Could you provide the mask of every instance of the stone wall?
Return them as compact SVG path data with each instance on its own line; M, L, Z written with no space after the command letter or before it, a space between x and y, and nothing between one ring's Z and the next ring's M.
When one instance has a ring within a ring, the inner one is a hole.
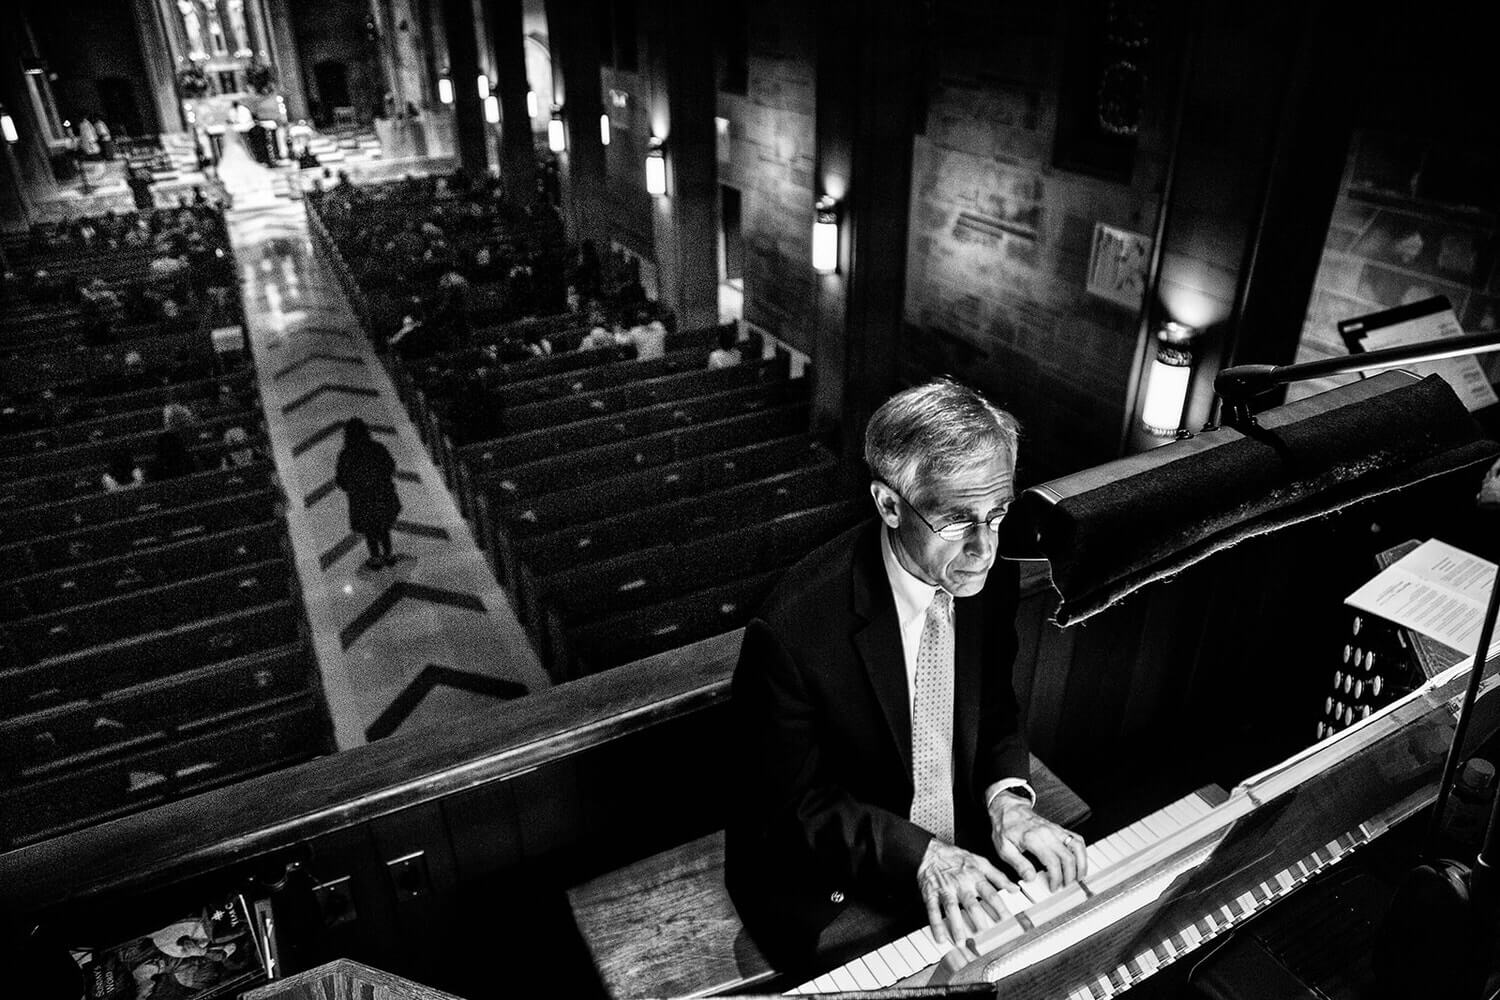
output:
M914 152L901 375L906 382L946 373L977 385L1018 416L1025 429L1022 478L1031 482L1115 457L1136 344L1140 302L1118 303L1086 292L1088 264L1097 222L1149 237L1155 228L1162 171L1161 98L1147 78L1147 104L1126 176L1100 177L1056 166L1066 44L1060 18L1045 11L1032 12L1030 23L988 24L1001 14L972 9L938 15L939 23L963 24L964 30L941 35L936 52L937 72L924 134L917 135Z
M812 352L815 311L811 248L814 197L815 137L815 41L811 7L786 0L749 5L747 94L719 93L719 115L729 121L729 158L720 161L720 182L742 192L744 319L807 353Z

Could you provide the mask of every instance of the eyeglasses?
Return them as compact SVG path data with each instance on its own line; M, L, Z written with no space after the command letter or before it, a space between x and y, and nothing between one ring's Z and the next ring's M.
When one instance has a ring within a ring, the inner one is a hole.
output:
M912 510L930 531L946 541L961 541L968 537L971 531L982 525L992 533L998 534L1001 523L1008 512L1009 503L998 512L981 521L969 520L949 522L940 527L934 526L916 506L887 483L887 487Z

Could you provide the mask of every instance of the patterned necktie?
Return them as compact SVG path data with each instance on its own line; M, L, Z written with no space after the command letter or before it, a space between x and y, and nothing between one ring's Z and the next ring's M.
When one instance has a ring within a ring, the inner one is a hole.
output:
M910 818L914 823L950 843L954 840L954 812L952 786L954 635L951 611L952 596L939 588L929 607L918 647L915 693L912 716L912 754L914 793Z

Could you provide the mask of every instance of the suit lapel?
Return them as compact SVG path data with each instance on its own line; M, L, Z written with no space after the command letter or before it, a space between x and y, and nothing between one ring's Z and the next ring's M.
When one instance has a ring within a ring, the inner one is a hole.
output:
M884 527L877 521L870 531L859 537L853 561L853 611L863 622L855 627L853 640L883 713L909 783L911 772L911 724L908 686L895 604L881 557L879 533Z

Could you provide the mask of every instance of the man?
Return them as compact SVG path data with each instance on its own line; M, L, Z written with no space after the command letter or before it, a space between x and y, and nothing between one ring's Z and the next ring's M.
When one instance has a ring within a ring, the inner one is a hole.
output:
M732 701L743 765L731 792L733 816L727 835L727 883L742 919L770 959L785 971L834 966L913 928L924 915L940 942L959 941L1008 916L997 893L1041 872L1052 888L1074 881L1086 866L1083 840L1037 815L1011 677L1019 580L1013 564L995 565L998 526L1013 498L1017 424L976 392L945 379L902 391L879 408L869 422L865 446L877 519L835 539L792 569L747 628L733 682Z

